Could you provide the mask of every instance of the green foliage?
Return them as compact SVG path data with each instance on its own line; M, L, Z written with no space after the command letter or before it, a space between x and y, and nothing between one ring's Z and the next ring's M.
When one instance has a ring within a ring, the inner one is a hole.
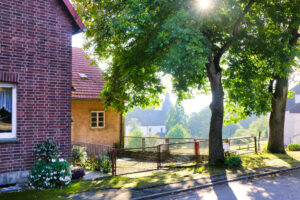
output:
M86 159L87 157L86 148L84 147L73 145L72 149L71 158L71 163L74 165L78 163L83 163Z
M300 55L299 46L297 42L299 29L300 7L299 1L290 0L284 1L268 1L262 0L253 5L252 14L248 15L245 19L246 26L241 27L240 40L236 41L225 58L225 63L230 66L224 73L226 78L224 81L224 87L228 92L227 112L231 115L231 120L237 120L253 114L258 115L265 114L271 111L271 99L274 94L274 81L280 77L284 77L288 78L291 73L293 67L299 67L295 57Z
M37 146L34 152L35 157L43 161L44 162L49 162L52 158L56 158L59 152L56 145L52 139L48 139L48 140Z
M187 121L187 117L184 110L183 106L179 106L177 103L175 106L172 106L168 113L168 118L166 122L166 132L167 132L173 127L177 124L181 124L184 128L186 125Z
M100 171L101 172L106 173L111 172L112 168L112 164L111 160L108 156L104 155L90 155L92 156L88 156L88 157L85 162L85 163L82 167L92 170Z
M190 138L191 136L183 127L181 124L176 124L175 126L170 129L167 133L166 137L169 138Z
M292 143L288 145L287 149L290 151L300 151L300 144L298 143Z
M130 132L128 136L136 137L140 137L138 138L130 138L130 137L126 140L125 147L128 148L138 148L142 146L142 142L141 137L145 136L144 135L142 131L138 129L133 130L131 133Z
M242 165L242 161L241 157L232 152L228 153L230 152L226 152L225 155L225 157L224 164L228 166L229 167L237 167Z
M259 133L261 134L261 138L267 138L268 136L268 120L267 116L262 116L257 119L257 120L252 122L249 127L248 129L241 127L235 131L234 137L251 136L255 136L259 137Z
M58 158L56 157L59 153L55 144L52 140L48 140L42 144L37 146L35 152L36 157L36 161L32 168L28 177L29 184L34 188L42 189L45 188L52 188L61 187L69 184L71 180L71 171L69 163L62 158Z
M128 125L130 128L130 132L134 131L136 129L140 129L141 125L141 124L137 118L130 118L129 123L128 121Z
M208 137L210 122L211 113L209 108L207 107L198 112L199 113L192 113L191 115L188 119L187 125L187 129L191 134L193 137L198 138L208 138Z
M50 162L38 161L32 168L28 178L30 186L34 188L42 189L47 188L57 188L62 187L69 184L71 180L71 171L69 163L64 160L65 159L61 159L55 158L57 159L52 159L52 161Z
M109 68L104 73L106 82L102 90L102 96L107 107L112 107L120 111L127 111L136 106L143 107L159 105L159 95L163 93L164 88L161 82L161 76L165 74L171 75L173 88L180 100L191 97L192 89L203 89L208 83L206 68L209 56L213 54L212 50L218 53L222 52L221 47L233 39L232 33L234 25L248 2L244 0L240 1L227 0L222 3L217 3L212 10L203 11L196 5L196 1L177 0L173 1L163 0L156 1L150 0L110 1L99 1L75 0L75 7L87 29L87 42L86 47L93 47L95 55L102 60L112 57Z

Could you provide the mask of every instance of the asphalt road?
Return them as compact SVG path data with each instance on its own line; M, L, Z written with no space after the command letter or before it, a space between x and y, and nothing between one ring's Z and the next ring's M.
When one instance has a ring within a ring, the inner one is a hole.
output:
M246 180L228 183L207 188L178 194L159 198L157 199L161 200L192 200L196 199L213 200L246 200L251 199L266 200L270 199L275 200L300 200L300 170L296 170L291 172L285 173L271 177L262 177L250 180Z

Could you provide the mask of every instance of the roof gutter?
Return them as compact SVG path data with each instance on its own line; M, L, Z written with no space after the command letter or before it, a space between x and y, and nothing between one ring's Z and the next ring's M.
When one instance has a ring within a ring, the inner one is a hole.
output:
M74 21L78 27L78 30L77 30L72 33L73 35L79 33L84 32L86 31L85 27L77 13L72 5L69 0L62 0L62 1L66 7L72 17Z

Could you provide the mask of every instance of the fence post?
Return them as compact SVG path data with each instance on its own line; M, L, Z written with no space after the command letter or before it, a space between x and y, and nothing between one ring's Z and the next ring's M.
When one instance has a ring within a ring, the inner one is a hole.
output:
M146 138L142 137L142 148L144 152L145 150L145 139Z
M167 138L165 139L166 145L166 152L169 152L169 138Z
M116 176L116 150L117 149L113 148L112 155L112 176Z
M257 140L255 136L254 137L254 141L255 153L258 154L257 147Z
M159 170L161 166L161 153L160 152L161 148L159 147L162 145L158 145L157 148L157 169Z
M198 163L200 162L199 157L199 142L198 142L195 140L194 139L195 143L194 141L195 147L195 155L196 159L195 157L195 162Z

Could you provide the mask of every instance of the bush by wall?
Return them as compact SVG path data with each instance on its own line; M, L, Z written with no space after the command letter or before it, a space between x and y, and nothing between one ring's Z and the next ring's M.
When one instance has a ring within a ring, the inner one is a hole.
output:
M62 158L58 158L59 150L58 152L57 147L53 140L48 140L40 145L38 145L34 153L36 156L35 164L32 168L28 177L29 185L35 188L41 189L48 188L55 188L62 187L69 184L71 180L71 173L70 164Z

